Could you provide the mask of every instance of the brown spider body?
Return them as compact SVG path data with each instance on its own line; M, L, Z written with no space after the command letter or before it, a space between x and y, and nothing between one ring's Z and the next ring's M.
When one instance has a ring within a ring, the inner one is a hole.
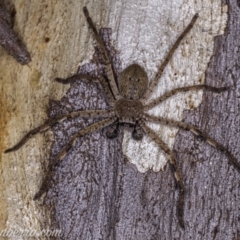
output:
M70 118L82 117L83 118L104 118L80 130L71 137L67 144L63 148L51 164L40 189L33 199L38 199L45 192L49 189L52 171L58 162L63 159L66 154L72 147L77 139L91 133L108 126L107 137L112 138L117 136L119 122L121 125L128 124L133 126L132 137L137 140L141 139L144 134L149 136L152 140L156 142L169 158L169 162L179 191L179 199L177 207L178 219L181 227L185 227L183 219L185 191L182 175L178 167L177 161L174 154L160 136L147 126L145 122L153 122L169 126L177 127L191 132L205 141L223 153L228 157L230 163L240 172L240 165L236 158L223 146L194 126L183 122L152 115L146 113L147 110L151 109L177 93L186 92L192 90L200 90L204 89L212 92L219 93L226 91L227 87L218 88L206 85L189 86L173 89L154 99L148 101L164 70L170 59L184 37L191 29L198 18L198 14L195 14L190 23L172 46L165 59L159 68L154 79L150 83L148 88L148 78L144 69L137 64L133 64L124 69L120 76L118 86L115 77L113 66L107 50L90 16L86 7L84 7L83 11L90 28L93 32L102 58L105 63L105 71L107 76L94 77L86 74L79 73L66 79L56 79L58 82L66 84L79 80L85 79L94 82L98 82L101 84L109 104L111 108L104 110L89 110L72 112L46 121L45 123L29 132L23 137L21 141L11 148L7 149L5 153L17 150L29 139L37 133L46 131L53 125Z
M141 117L143 113L143 105L141 101L135 100L131 100L123 98L121 98L116 102L115 109L115 113L118 118L119 122L124 123L136 124L136 123Z
M145 71L142 67L137 64L133 64L124 69L120 76L119 83L119 93L123 97L116 101L114 110L119 122L122 123L128 123L136 125L138 120L140 120L143 114L144 108L143 103L139 99L143 96L147 89L148 84L148 80L147 75Z
M145 71L142 67L137 64L133 64L122 70L124 71L120 74L119 85L119 92L121 96L127 99L134 100L138 100L143 97L143 96L147 89L148 85L148 79L147 75Z

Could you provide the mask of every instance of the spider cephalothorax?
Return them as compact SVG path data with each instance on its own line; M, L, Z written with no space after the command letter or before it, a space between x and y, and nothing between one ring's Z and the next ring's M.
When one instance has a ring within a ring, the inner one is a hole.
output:
M66 79L56 79L58 82L66 84L82 79L99 82L101 84L109 104L109 108L105 110L94 110L76 111L48 120L43 124L27 133L19 143L4 152L10 152L18 149L31 137L37 133L48 130L52 125L70 118L82 117L83 118L103 118L74 134L60 152L52 163L39 191L35 196L34 199L40 198L42 194L48 190L52 171L58 162L64 157L74 144L78 138L108 126L107 137L112 138L117 136L119 125L130 124L133 128L132 137L137 140L141 139L145 133L169 156L169 162L173 170L175 179L179 190L179 198L177 211L180 225L184 227L183 215L185 191L181 173L180 174L175 155L157 133L147 126L145 122L152 122L175 127L189 131L200 137L225 154L226 154L231 164L240 171L240 165L235 157L223 146L194 126L178 121L148 114L147 110L151 109L175 94L192 90L199 90L203 89L217 93L220 93L227 90L227 87L218 88L205 85L200 85L183 87L171 90L156 98L151 100L150 97L162 74L164 69L168 63L179 44L184 37L191 29L198 18L198 14L195 14L190 23L176 41L170 50L162 64L160 66L155 77L148 87L148 78L144 69L136 63L129 66L120 73L118 85L116 79L112 63L103 41L89 15L87 8L85 6L83 10L89 26L93 32L103 61L105 65L105 71L106 75L95 77L85 74L78 73Z
M126 123L136 124L136 120L137 122L141 117L143 113L143 105L141 101L135 100L131 100L124 98L122 98L118 100L115 105L115 113L118 118L119 122Z

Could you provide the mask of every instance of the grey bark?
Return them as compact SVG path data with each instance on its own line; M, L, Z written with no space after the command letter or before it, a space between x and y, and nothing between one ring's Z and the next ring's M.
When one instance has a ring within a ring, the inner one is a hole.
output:
M240 230L239 217L239 186L240 176L236 169L229 165L226 157L207 144L198 140L188 133L180 131L176 140L174 148L177 154L180 166L184 175L185 184L187 189L187 202L185 208L185 218L188 222L189 229L188 233L181 235L181 239L209 239L240 239L239 230ZM239 20L239 6L236 1L227 1L229 8L229 15L228 24L224 35L216 37L213 57L212 57L206 72L206 83L210 85L218 82L231 87L231 91L222 98L215 97L214 94L204 93L203 101L199 108L194 111L185 111L185 121L193 124L209 134L225 146L240 160L240 147L239 143L240 131L239 124L240 118L239 57L238 51L239 45L239 30L237 23Z
M122 132L115 140L110 140L105 137L105 129L82 138L54 171L52 185L42 206L41 201L33 203L32 199L46 172L48 160L52 160L74 132L92 122L91 120L76 119L53 127L54 141L50 142L50 135L32 140L18 153L2 158L2 184L5 188L1 194L2 221L1 228L7 225L6 219L15 220L21 227L21 220L25 227L61 229L63 235L58 239L138 239L142 240L175 239L219 239L236 240L240 238L239 213L239 187L240 174L228 163L228 159L218 151L188 132L180 131L175 142L174 151L177 157L187 191L184 216L185 222L185 230L180 228L176 215L176 206L178 194L170 168L162 172L152 172L140 173L134 165L128 162L122 153ZM29 46L33 61L30 66L32 72L25 67L17 70L15 82L9 72L11 59L4 53L6 65L1 65L2 72L1 105L5 115L0 118L4 136L11 131L13 139L1 143L1 152L18 139L27 131L43 122L44 110L49 109L48 114L52 116L76 109L106 108L107 104L99 85L79 81L67 90L60 85L54 85L52 82L55 77L66 77L76 72L77 63L86 58L88 47L81 41L82 49L76 44L72 47L68 42L73 40L71 36L76 35L74 39L79 39L79 35L84 34L83 24L80 33L71 25L80 20L84 22L80 9L68 11L68 3L64 3L59 9L52 10L52 15L44 14L42 9L44 4L46 13L51 8L46 5L56 5L53 1L37 3L33 6L29 3L29 12L34 10L38 22L45 31L37 33L38 37L28 31L31 25L25 21L26 27L24 32L29 38ZM238 45L239 33L238 25L239 19L239 3L233 0L229 0L229 24L224 35L215 39L215 49L206 74L206 83L210 85L232 86L232 90L227 94L219 96L204 92L203 102L196 110L185 112L185 121L199 127L225 146L240 160L239 103L240 89ZM86 71L96 71L96 57L91 63L84 65ZM23 201L9 200L9 195L16 193L22 197ZM7 175L18 176L16 189L8 186L14 180ZM15 216L10 204L18 204L14 211L21 209L19 216ZM57 98L65 92L61 101L52 101L48 104L48 98ZM121 70L121 59L115 58L117 71ZM61 38L64 31L69 33L65 38ZM67 22L63 23L58 10ZM27 101L22 95L30 95ZM30 111L34 120L28 118ZM17 167L17 172L13 171L13 166ZM11 120L17 115L17 121ZM79 13L78 18L72 13ZM92 60L92 53L87 56ZM51 215L51 224L48 216ZM102 17L102 12L97 13ZM39 99L44 99L42 104ZM36 146L41 150L35 150ZM50 158L48 151L50 147ZM41 174L39 169L43 169Z
M166 171L156 173L149 171L143 174L138 172L135 166L125 161L121 151L121 136L114 140L106 139L102 131L82 139L78 151L77 157L71 156L60 165L55 176L57 183L48 198L55 207L55 221L69 239L186 239L238 239L239 225L238 221L239 211L238 205L239 195L239 183L240 175L233 167L228 165L228 159L217 150L206 143L199 140L188 132L180 131L174 147L174 151L179 161L180 168L184 176L184 180L187 191L185 206L185 218L186 229L182 230L179 226L176 216L176 206L178 195L171 171L168 166ZM237 19L238 9L232 7L234 2L230 3L228 28L225 35L215 39L215 50L206 74L206 83L212 85L219 81L221 86L232 86L231 92L220 97L210 93L204 93L203 102L199 108L185 113L185 121L199 127L228 148L235 156L239 156L239 145L237 141L239 134L239 96L237 67L238 63L238 56L233 54L231 48L235 49L233 39L237 39L238 30L234 28L234 23ZM83 106L88 109L91 105L84 102ZM88 90L81 85L80 89L84 92Z

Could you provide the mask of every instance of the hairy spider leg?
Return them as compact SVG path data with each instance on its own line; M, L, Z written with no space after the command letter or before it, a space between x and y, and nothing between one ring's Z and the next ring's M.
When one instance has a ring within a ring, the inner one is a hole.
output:
M47 191L49 189L50 185L51 176L55 166L65 157L67 153L72 147L78 138L83 137L83 136L94 132L108 126L118 119L116 117L112 117L97 122L90 125L85 128L74 134L65 146L61 151L50 165L48 171L48 172L39 190L34 197L34 201L35 200L41 197L43 193Z
M10 55L12 55L21 65L28 64L31 60L31 59L30 55L25 46L14 31L13 30L11 26L11 19L10 15L7 11L3 6L0 6L0 43L7 51Z
M145 105L144 108L145 111L150 109L156 106L164 101L169 98L178 93L181 93L189 91L205 90L216 93L220 93L229 90L229 87L223 87L219 88L210 86L203 84L204 85L199 85L183 87L174 89L169 91L165 93L161 96L157 98L154 99Z
M70 84L76 82L74 81L83 80L87 80L91 82L95 82L100 83L103 89L106 96L108 102L110 106L113 106L116 100L115 100L109 87L108 81L102 77L99 77L91 76L87 74L75 74L66 79L58 78L54 79L58 82L64 84Z
M229 161L230 165L231 163L240 173L240 164L237 159L233 156L231 152L230 152L221 144L216 141L196 127L189 124L183 123L185 122L177 121L161 117L152 116L147 114L144 114L143 119L147 121L161 123L165 125L177 127L185 130L190 131L198 137L206 141L206 142L222 152L228 157Z
M87 74L84 74L78 73L76 74L75 74L71 76L66 79L59 78L55 78L55 82L56 81L63 84L71 84L79 80L87 80L91 82L100 82L102 81L99 77L91 76Z
M89 26L92 30L94 34L94 36L97 42L99 48L104 60L106 67L107 76L109 81L109 83L115 99L117 100L121 98L116 82L114 75L114 71L111 62L104 44L103 41L100 36L89 14L87 7L83 7L83 11Z
M170 158L170 162L169 162L174 174L174 177L176 181L177 186L179 189L179 198L177 206L177 214L180 226L183 228L184 228L184 222L183 218L184 212L184 208L185 190L182 176L177 165L177 162L175 156L172 151L171 151L167 145L153 130L147 126L146 125L143 120L139 122L139 123L142 128L159 146Z
M146 101L149 97L153 91L157 84L159 79L161 76L166 66L170 60L173 55L175 51L178 47L181 41L187 34L191 29L196 21L198 17L198 14L195 14L192 19L188 26L186 28L183 32L178 38L170 50L165 58L165 59L162 64L161 64L155 77L151 82L150 85L143 98L143 101Z
M49 128L55 124L63 121L67 119L68 118L74 118L79 117L86 118L93 117L91 118L106 117L112 117L114 114L113 110L88 110L84 111L77 111L66 114L63 115L46 121L46 122L38 127L33 129L26 134L16 145L9 149L5 150L5 154L6 153L12 152L17 150L21 147L32 137L38 133L44 132L48 130L49 130Z

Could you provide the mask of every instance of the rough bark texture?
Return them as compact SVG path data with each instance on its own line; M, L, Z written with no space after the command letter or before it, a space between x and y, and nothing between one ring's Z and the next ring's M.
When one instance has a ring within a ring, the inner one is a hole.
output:
M37 137L18 152L2 159L2 172L1 185L4 186L1 195L1 229L18 226L25 228L43 229L44 228L61 229L63 235L58 239L91 239L134 240L197 239L236 240L240 239L239 215L240 185L240 174L228 163L228 159L217 150L195 138L191 133L180 131L177 137L174 148L187 190L184 215L185 223L185 230L181 229L176 218L176 205L178 196L171 170L168 166L165 171L141 173L123 157L121 145L122 135L113 140L106 139L104 130L84 137L78 141L75 147L59 165L53 175L53 185L46 197L44 206L40 202L33 202L32 198L41 182L45 172L40 173L40 169L46 169L49 157L48 151L51 146L50 160L56 155L67 140L77 129L89 124L91 120L76 119L53 127L54 139L52 146L48 135L41 139ZM100 87L96 84L79 82L70 87L68 91L60 85L51 84L55 77L65 77L75 72L78 62L86 58L88 48L86 42L90 35L83 28L78 32L72 25L78 20L84 21L80 6L75 10L73 5L67 1L60 6L53 1L37 1L33 4L25 2L28 6L24 11L30 11L28 20L40 25L44 32L27 32L34 29L25 19L25 39L29 38L29 48L32 58L30 68L19 66L1 50L1 83L1 111L7 114L1 115L1 135L5 136L12 129L16 129L17 133L11 131L11 141L17 141L27 131L43 122L44 111L47 107L51 116L76 109L84 109L103 108L107 106ZM203 102L197 110L185 112L185 121L199 127L225 146L240 160L240 149L238 141L240 134L239 126L240 120L240 85L238 48L240 12L238 1L229 0L229 22L225 34L215 39L215 49L206 74L206 81L209 85L232 86L231 92L218 96L204 92ZM83 43L70 45L69 41L79 41L81 34L88 34ZM60 96L63 92L67 92L60 102L52 100L49 108L48 99ZM12 142L1 140L1 153ZM91 64L85 66L90 71L96 70ZM18 15L22 5L18 2L16 7ZM116 57L117 70L120 71L119 61ZM103 11L99 11L98 16L104 17ZM43 12L53 11L45 16ZM13 66L18 69L11 73ZM64 35L63 31L68 31L68 36ZM44 99L44 103L39 103L40 99ZM92 51L87 57L92 58ZM52 217L49 224L49 213ZM96 64L93 57L92 64Z
M228 159L213 148L205 143L198 140L188 133L180 131L176 140L174 148L177 154L184 177L187 190L187 203L185 207L185 216L189 231L180 235L182 239L223 239L236 240L240 239L240 226L239 222L240 210L239 206L240 194L239 186L240 175L233 167L228 164ZM217 98L212 94L204 93L203 101L200 107L194 111L188 111L185 115L185 121L193 124L209 134L225 146L240 160L240 147L239 143L240 131L240 103L239 99L240 95L239 66L239 40L239 28L237 24L239 20L239 8L236 1L229 1L229 19L226 31L224 35L215 38L215 45L214 54L209 64L206 74L206 83L210 85L219 82L233 87L228 94L224 94L222 98ZM170 238L174 239L175 233Z

